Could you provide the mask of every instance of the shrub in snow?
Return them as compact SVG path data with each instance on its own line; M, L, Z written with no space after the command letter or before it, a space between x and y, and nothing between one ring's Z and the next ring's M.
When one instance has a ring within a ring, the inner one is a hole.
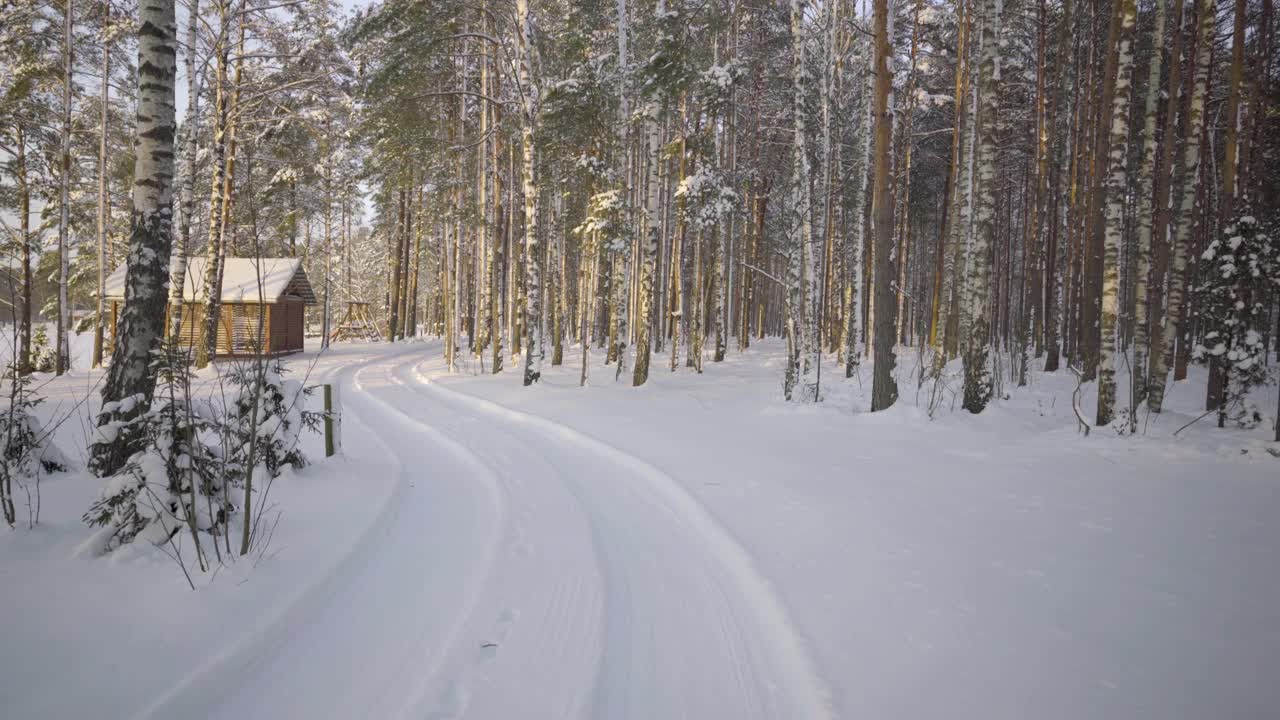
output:
M1222 236L1213 239L1201 257L1207 266L1208 278L1195 289L1203 325L1206 330L1201 341L1193 349L1193 357L1204 363L1214 359L1210 366L1223 375L1224 400L1219 412L1220 425L1229 419L1245 427L1255 427L1261 420L1261 413L1249 400L1250 391L1267 383L1266 348L1263 338L1267 304L1271 294L1280 290L1280 246L1252 215L1242 214L1224 228Z
M306 391L301 382L284 378L285 371L280 361L275 359L258 363L247 363L234 367L230 375L231 391L225 430L229 448L229 463L242 477L249 467L264 468L269 477L277 477L287 465L298 469L306 465L306 459L300 448L300 435L303 429L317 429L320 419L320 414L304 411L304 396Z
M36 324L32 332L30 359L32 372L54 372L56 368L56 349L50 343L46 326L42 324Z
M15 366L9 365L4 378L10 384L6 407L0 408L0 507L5 521L12 527L16 525L15 488L25 493L28 499L28 526L34 526L39 520L39 488L41 477L51 472L65 471L69 464L64 454L53 444L50 433L45 430L33 411L43 401L30 390L30 377L19 372Z
M202 533L216 536L224 531L233 509L224 464L207 439L218 431L208 409L191 402L191 379L186 354L167 344L158 353L151 369L158 374L158 386L149 409L133 418L99 427L96 442L114 442L126 434L138 439L141 447L116 474L109 477L99 498L84 515L85 522L105 529L101 541L102 551L110 551L140 538L160 546L185 529L198 541ZM103 413L118 412L125 415L144 398L132 397L103 407Z

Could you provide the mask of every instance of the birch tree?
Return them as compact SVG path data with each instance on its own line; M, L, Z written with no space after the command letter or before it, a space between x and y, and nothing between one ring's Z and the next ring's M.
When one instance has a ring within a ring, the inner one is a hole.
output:
M516 55L523 115L522 122L522 179L524 198L524 233L526 301L525 306L527 341L525 345L525 360L523 384L528 386L540 380L544 351L541 308L542 304L541 273L538 260L539 254L538 221L537 149L535 145L535 130L538 117L539 89L534 76L532 34L529 0L516 0L516 14L517 32Z
M792 64L792 112L793 116L791 202L792 219L790 224L795 235L792 248L788 284L789 303L788 316L789 351L791 355L784 381L784 394L787 399L816 403L818 389L815 375L821 349L817 341L817 327L816 256L813 239L810 165L806 119L805 98L808 85L807 54L804 22L808 4L806 0L791 0L790 13L793 59Z
M990 256L995 240L995 176L996 128L1001 80L998 42L1000 22L1000 0L982 0L977 116L976 120L975 161L974 228L969 263L970 270L965 294L964 311L970 330L964 338L964 408L974 414L984 411L993 394L993 380L989 362L990 324Z
M1116 329L1119 310L1119 275L1120 249L1124 227L1125 195L1127 191L1126 165L1128 154L1130 91L1133 62L1133 28L1136 18L1136 0L1118 0L1120 13L1115 86L1110 113L1108 174L1106 197L1104 277L1102 290L1101 341L1100 345L1098 395L1096 423L1099 427L1109 425L1114 417L1116 357Z
M1186 123L1186 131L1179 172L1181 191L1174 223L1174 236L1172 244L1172 258L1165 311L1162 347L1152 349L1148 407L1152 413L1162 412L1169 365L1180 329L1180 319L1185 293L1185 279L1200 165L1200 144L1204 121L1204 116L1216 5L1215 0L1198 0L1196 41L1191 92Z
M1154 206L1154 176L1158 144L1157 127L1162 71L1167 0L1156 0L1155 15L1152 33L1152 49L1148 67L1147 88L1144 109L1143 140L1141 159L1138 174L1137 207L1136 211L1137 227L1136 269L1135 274L1134 358L1131 376L1131 430L1136 429L1137 407L1146 400L1150 351L1149 321L1147 296L1152 264L1152 230Z
M113 357L102 392L103 410L98 419L98 433L91 448L90 469L101 477L117 471L134 449L137 438L116 437L120 423L147 411L157 377L148 369L153 355L163 337L172 237L172 200L174 165L176 45L175 0L143 0L139 3L138 86L132 221L123 305L118 316Z

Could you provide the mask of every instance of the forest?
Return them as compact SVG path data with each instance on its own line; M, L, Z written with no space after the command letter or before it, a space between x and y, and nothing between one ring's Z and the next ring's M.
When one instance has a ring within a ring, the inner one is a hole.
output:
M440 335L451 368L463 353L533 384L545 363L586 365L589 353L603 353L618 378L640 386L658 369L697 372L767 335L786 338L782 394L797 403L822 401L822 377L850 376L861 362L874 367L873 412L893 405L901 384L962 387L964 409L981 413L994 396L1026 383L1028 368L1077 373L1098 395L1094 426L1160 412L1165 388L1198 362L1211 367L1204 405L1222 423L1261 423L1248 393L1265 382L1278 333L1280 265L1275 244L1277 108L1272 2L956 2L626 3L377 2L350 13L330 0L152 2L15 0L3 8L0 146L10 308L19 370L34 368L32 318L57 321L45 359L59 374L69 366L68 331L94 329L93 365L128 348L102 346L104 276L128 258L131 281L148 265L161 285L169 257L206 256L205 297L217 298L224 257L301 257L324 298L313 321L326 341L345 302L366 302L386 338ZM141 361L164 330L135 317ZM198 366L215 354L207 328L199 328ZM921 356L910 378L900 365L902 352ZM1118 398L1117 369L1134 380ZM964 371L952 379L946 368L957 357Z
M1273 718L1280 701L1278 644L1280 526L1280 62L1272 0L0 0L0 714L6 717L784 719L862 717Z

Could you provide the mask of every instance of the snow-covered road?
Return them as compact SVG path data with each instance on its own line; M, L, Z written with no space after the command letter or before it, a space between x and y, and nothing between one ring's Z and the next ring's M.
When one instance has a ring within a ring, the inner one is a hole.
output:
M444 388L419 369L422 354L411 350L339 372L351 460L396 475L394 495L373 530L322 586L308 595L268 632L226 654L151 707L151 717L248 717L253 716L421 718L829 718L829 696L783 607L740 545L676 482L642 460L556 423Z
M830 381L826 402L802 407L778 399L780 345L760 344L701 373L662 371L637 390L594 359L590 387L579 388L579 367L547 367L537 387L521 388L516 372L488 375L477 365L447 372L435 342L340 346L291 358L291 376L340 387L346 454L280 477L263 504L278 511L279 532L258 555L197 575L194 594L169 556L146 546L98 558L80 551L89 532L79 517L101 490L100 480L75 472L47 478L40 525L0 535L0 716L19 718L403 718L415 720L699 720L942 717L1139 720L1225 716L1271 720L1279 706L1280 597L1277 463L1264 436L1202 425L1171 435L1197 415L1203 381L1173 386L1168 409L1138 437L1076 434L1069 377L1044 373L978 417L945 411L931 421L910 395L887 413L865 413L868 378ZM48 418L70 415L57 440L82 462L101 372L78 372L41 386ZM320 438L307 435L306 453L321 458ZM217 365L200 377L216 388Z

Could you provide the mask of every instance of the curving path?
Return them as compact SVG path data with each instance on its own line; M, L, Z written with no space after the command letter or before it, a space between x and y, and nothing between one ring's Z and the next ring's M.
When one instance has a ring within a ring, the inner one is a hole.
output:
M676 482L642 460L562 425L464 394L433 382L420 348L409 346L336 373L343 393L348 456L397 478L382 516L330 575L298 597L253 640L225 651L149 709L152 717L266 717L540 718L675 719L824 718L832 716L826 689L778 599L739 544Z

